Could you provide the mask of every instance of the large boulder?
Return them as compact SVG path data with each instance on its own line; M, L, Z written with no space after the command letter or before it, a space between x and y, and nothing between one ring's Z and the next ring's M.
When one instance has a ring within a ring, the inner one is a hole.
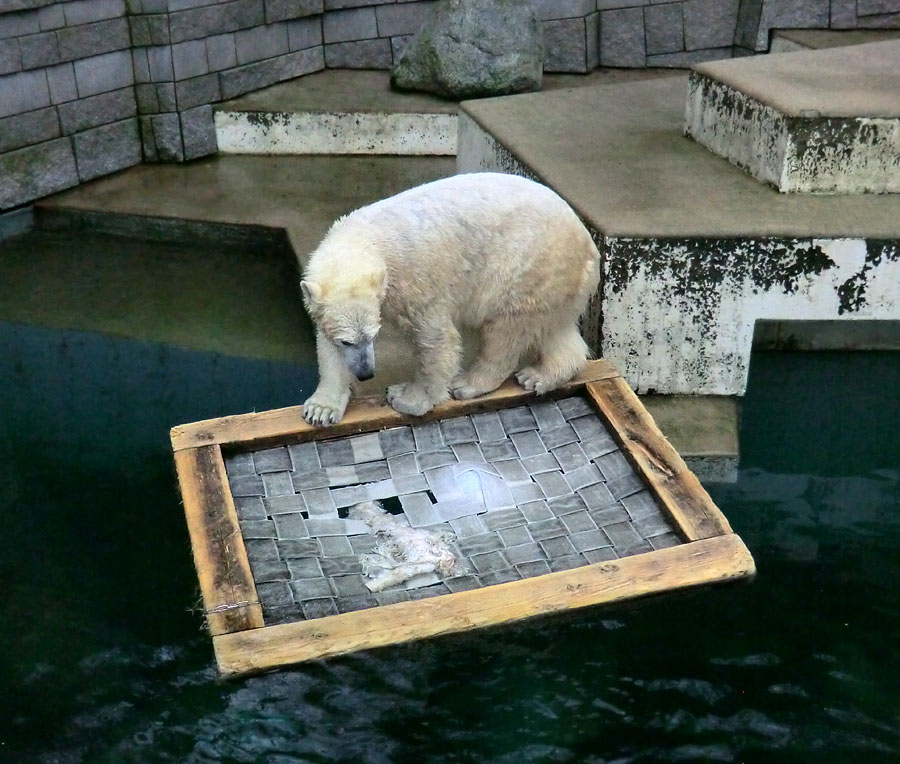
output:
M409 42L401 58L392 71L391 82L396 88L431 92L457 99L490 96L541 89L543 66L542 30L531 3L520 0L439 0L433 7L428 21Z

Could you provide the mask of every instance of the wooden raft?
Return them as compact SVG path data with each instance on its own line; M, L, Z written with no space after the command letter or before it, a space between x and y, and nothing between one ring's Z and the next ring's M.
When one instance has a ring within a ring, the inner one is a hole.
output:
M298 662L437 635L495 625L545 614L752 577L756 567L748 550L618 372L606 360L596 360L567 385L540 400L583 399L605 428L637 476L641 492L653 497L670 527L667 544L639 546L617 559L604 559L605 548L586 554L588 564L461 591L388 604L379 598L378 606L325 615L280 623L264 614L247 549L260 541L245 541L225 462L227 456L294 444L326 441L487 412L502 412L527 404L535 405L538 399L510 380L493 393L473 401L448 401L420 419L401 415L373 397L354 400L341 423L323 430L305 424L300 406L203 421L174 427L170 434L195 562L218 667L224 677L258 672Z

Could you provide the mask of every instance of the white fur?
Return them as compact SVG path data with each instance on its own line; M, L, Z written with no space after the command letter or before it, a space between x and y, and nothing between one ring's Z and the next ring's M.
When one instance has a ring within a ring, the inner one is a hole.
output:
M589 353L576 324L599 280L599 255L591 237L571 208L550 189L518 176L490 173L460 175L426 184L360 209L338 220L312 255L305 273L304 298L316 326L320 384L303 409L305 418L316 425L337 422L343 415L354 379L343 359L341 341L365 344L379 331L381 316L405 330L418 352L415 380L388 388L388 401L400 412L421 416L450 395L468 399L492 391L514 371L523 387L541 394L562 385L582 368ZM481 349L472 367L460 374L460 327L472 327L480 331ZM521 367L530 355L532 364Z

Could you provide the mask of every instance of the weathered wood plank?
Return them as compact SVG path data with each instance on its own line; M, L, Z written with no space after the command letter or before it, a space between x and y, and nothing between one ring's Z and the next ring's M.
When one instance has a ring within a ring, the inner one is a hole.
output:
M466 401L448 401L438 406L423 417L409 417L395 411L386 404L383 397L358 398L352 401L340 423L326 428L317 428L307 424L302 417L302 405L213 419L174 427L170 433L174 451L206 445L240 443L242 448L257 448L276 443L295 442L321 437L343 436L405 424L412 424L506 407L532 400L536 397L510 379L494 392L477 399ZM618 373L608 361L601 359L590 362L583 371L568 383L551 394L556 397L577 392L587 382L617 377Z
M606 420L614 436L633 465L645 478L667 513L686 539L690 541L731 533L731 526L698 480L662 433L625 380L620 377L592 382L586 385L586 393Z
M443 634L485 627L545 614L635 598L675 590L751 577L755 572L754 560L739 537L730 534L644 554L480 589L317 619L216 636L213 641L219 670L226 676L262 671L292 663Z
M224 463L219 446L206 446L201 448L183 450L175 453L175 463L182 494L191 544L210 632L214 635L262 627L264 622L238 522L235 506L228 485Z

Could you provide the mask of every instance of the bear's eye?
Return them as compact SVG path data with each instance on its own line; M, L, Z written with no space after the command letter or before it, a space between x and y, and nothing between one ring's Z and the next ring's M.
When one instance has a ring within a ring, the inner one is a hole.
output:
M340 340L342 346L349 347L353 345L354 344L350 341L344 340Z

